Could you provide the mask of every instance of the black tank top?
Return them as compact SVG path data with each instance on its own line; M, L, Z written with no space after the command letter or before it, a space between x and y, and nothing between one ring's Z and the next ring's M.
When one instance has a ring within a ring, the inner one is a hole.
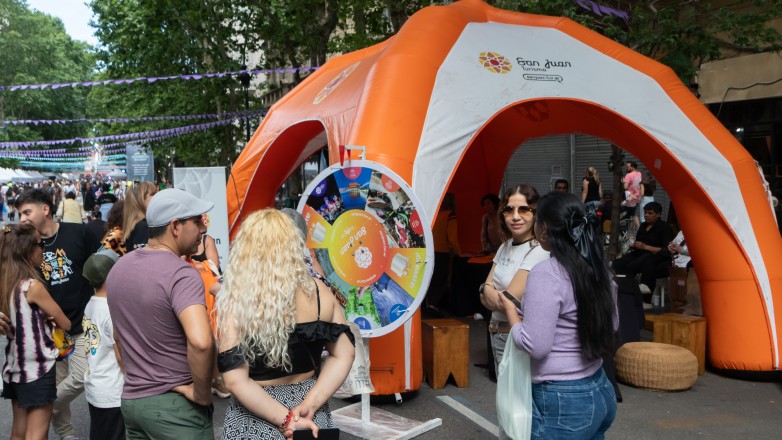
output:
M596 201L600 201L599 186L593 177L583 179L588 182L587 194L586 197L585 202Z
M258 381L264 381L312 371L319 368L322 350L327 342L335 342L344 332L355 346L355 338L348 325L320 321L320 306L319 289L317 289L318 317L316 321L298 323L289 337L288 344L288 350L292 367L289 372L280 367L269 367L264 361L263 356L257 356L254 362L249 367L249 378ZM238 346L218 354L217 360L219 373L223 373L239 367L246 361L241 355Z

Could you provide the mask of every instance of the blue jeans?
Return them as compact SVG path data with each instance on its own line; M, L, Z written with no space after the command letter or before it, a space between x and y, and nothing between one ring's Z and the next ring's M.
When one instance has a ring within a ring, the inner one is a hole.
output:
M559 440L602 439L616 416L616 396L612 385L601 368L588 378L568 381L550 381L532 384L533 415L531 439Z

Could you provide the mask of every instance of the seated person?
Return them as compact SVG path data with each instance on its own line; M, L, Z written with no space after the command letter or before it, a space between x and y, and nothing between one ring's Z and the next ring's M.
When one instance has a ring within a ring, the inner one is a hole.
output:
M597 214L600 219L601 223L601 230L603 230L602 226L606 221L611 220L612 210L613 204L612 200L613 196L613 191L609 190L606 190L603 195L602 200L597 210Z
M688 268L692 267L692 263L683 233L681 230L667 247L673 259L673 266L680 268Z
M612 267L616 273L631 276L641 274L641 283L652 289L654 288L655 281L662 269L671 265L671 258L667 246L671 242L673 234L670 227L660 220L662 206L657 202L650 202L644 208L644 222L641 226L636 236L636 240L631 246L631 251L622 257L614 261Z

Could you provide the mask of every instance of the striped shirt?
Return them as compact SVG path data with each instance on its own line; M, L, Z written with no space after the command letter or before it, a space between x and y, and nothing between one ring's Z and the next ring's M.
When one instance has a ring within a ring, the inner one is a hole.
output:
M21 282L16 293L9 300L11 327L14 336L10 339L5 351L6 358L3 364L2 373L3 380L8 383L29 383L43 377L54 366L58 353L52 338L51 326L46 321L46 315L37 305L28 303L26 297L32 279L26 279Z

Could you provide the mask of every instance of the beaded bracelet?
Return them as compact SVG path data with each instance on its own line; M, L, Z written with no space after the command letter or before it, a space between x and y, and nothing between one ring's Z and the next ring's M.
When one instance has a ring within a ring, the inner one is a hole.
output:
M292 420L295 414L293 409L289 409L288 413L285 418L283 422L278 428L280 432L284 434L288 429L288 427Z

